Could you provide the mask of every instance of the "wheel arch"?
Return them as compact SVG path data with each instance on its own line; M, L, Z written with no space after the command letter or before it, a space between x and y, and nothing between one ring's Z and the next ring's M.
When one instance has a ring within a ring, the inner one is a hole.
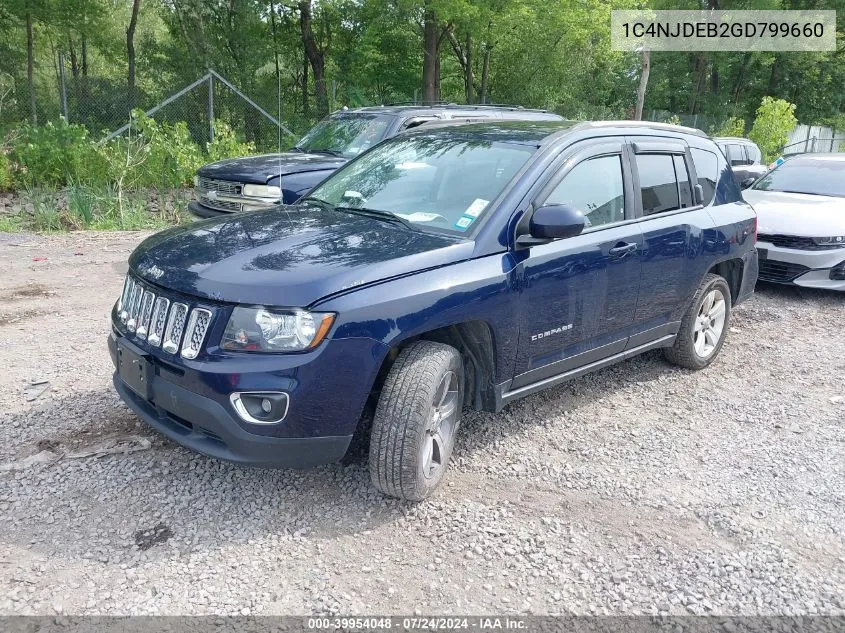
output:
M464 368L465 390L464 404L470 404L475 410L495 411L495 393L494 386L496 371L495 334L490 324L482 320L469 320L417 333L411 336L391 342L390 348L383 359L370 395L376 401L386 376L398 356L404 348L418 340L427 340L446 344L455 348L461 353Z
M724 278L728 284L731 294L731 304L735 304L740 294L743 279L744 269L744 262L742 258L731 258L714 264L707 272L709 274L715 274Z

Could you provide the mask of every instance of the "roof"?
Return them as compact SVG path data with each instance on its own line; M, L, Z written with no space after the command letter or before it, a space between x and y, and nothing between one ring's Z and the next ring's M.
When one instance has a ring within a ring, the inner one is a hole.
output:
M461 121L446 121L428 124L408 131L403 134L418 136L422 135L434 137L455 139L480 140L495 142L538 145L552 135L572 129L579 124L574 121L557 120L541 121L517 120L498 120L490 121L469 123Z

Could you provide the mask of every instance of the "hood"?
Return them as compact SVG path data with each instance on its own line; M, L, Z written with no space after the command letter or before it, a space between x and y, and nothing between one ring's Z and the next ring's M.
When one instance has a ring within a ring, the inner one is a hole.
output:
M223 160L205 165L197 171L200 176L217 179L260 184L265 184L275 177L282 175L309 171L334 170L348 162L347 158L328 155L296 152L287 152L279 154L268 154Z
M746 189L743 193L743 198L753 206L758 216L758 232L762 234L778 234L808 237L827 237L833 235L845 235L845 198L805 194Z
M295 205L212 219L166 230L150 237L138 246L129 259L130 269L149 282L177 291L217 301L286 307L305 307L326 296L346 289L467 259L472 255L474 242L460 238L422 232L378 219L303 205Z

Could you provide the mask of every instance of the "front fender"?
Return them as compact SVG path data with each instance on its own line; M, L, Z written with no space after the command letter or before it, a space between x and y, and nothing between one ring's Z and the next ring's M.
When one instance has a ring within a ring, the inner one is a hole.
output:
M317 303L314 309L338 313L331 339L366 337L383 343L385 350L399 346L405 341L438 329L469 322L483 322L490 328L494 343L495 381L499 382L512 376L519 333L516 306L517 289L514 280L515 263L510 254L498 254L446 266L370 286Z

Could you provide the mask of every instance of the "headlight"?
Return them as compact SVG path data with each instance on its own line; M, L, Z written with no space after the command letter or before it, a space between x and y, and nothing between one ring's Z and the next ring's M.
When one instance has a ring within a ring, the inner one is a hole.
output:
M197 188L199 184L199 178L196 174L193 179L194 187Z
M813 237L813 241L818 245L827 246L845 246L845 236L838 236L814 238Z
M246 184L243 189L243 195L248 197L271 198L275 200L281 198L281 188L278 186L256 185L250 184Z
M291 352L307 350L317 346L326 336L335 318L335 314L310 312L303 310L279 310L268 308L238 307L234 308L222 338L221 347L227 350L267 352Z

